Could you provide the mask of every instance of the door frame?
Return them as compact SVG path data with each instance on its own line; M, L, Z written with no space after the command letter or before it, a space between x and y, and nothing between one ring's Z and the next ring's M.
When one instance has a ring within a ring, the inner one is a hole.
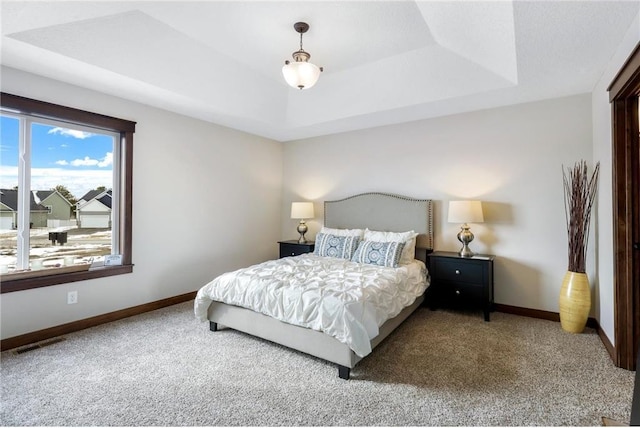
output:
M640 44L638 44L608 88L610 101L612 105L612 172L614 287L614 328L615 342L613 359L616 366L631 370L635 370L640 334L640 291L633 281L639 281L640 272L639 253L634 253L633 244L638 242L640 207L639 187L638 183L640 176L638 147L639 139L638 98L640 94Z

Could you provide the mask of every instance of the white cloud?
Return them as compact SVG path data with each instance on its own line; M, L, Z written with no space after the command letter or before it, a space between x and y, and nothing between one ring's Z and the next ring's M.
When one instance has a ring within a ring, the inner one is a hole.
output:
M70 165L75 166L94 166L98 164L99 162L98 160L89 158L88 156L84 156L86 157L83 159L76 159L70 162Z
M59 134L73 137L79 139L85 139L94 135L94 134L87 132L77 130L73 130L59 127L56 127L49 130L47 134Z
M63 160L56 161L56 164L60 165L83 166L97 166L101 168L110 167L113 163L113 153L108 151L102 159L93 159L87 156L82 159L76 159L70 162Z
M109 151L98 165L100 167L107 167L112 165L113 163L113 153Z

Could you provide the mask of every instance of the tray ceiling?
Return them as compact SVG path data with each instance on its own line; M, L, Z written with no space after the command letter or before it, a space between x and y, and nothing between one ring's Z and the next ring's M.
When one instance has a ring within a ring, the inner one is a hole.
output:
M278 140L285 141L523 102L590 92L640 9L637 1L455 1L255 2L233 1L150 1L51 2L11 1L0 3L2 31L1 64ZM292 27L296 21L307 21L311 28L304 36L304 47L311 55L311 61L325 68L316 86L303 92L289 87L282 79L281 66L299 46L299 37Z

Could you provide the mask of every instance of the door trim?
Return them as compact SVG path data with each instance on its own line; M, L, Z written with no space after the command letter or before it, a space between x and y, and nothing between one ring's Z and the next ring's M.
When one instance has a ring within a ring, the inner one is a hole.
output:
M640 291L633 288L634 269L638 271L638 263L634 263L633 255L634 232L638 234L638 180L633 178L638 174L638 142L639 138L638 99L640 92L640 43L627 60L608 88L610 101L612 105L612 174L614 278L614 335L615 339L614 360L616 366L635 371L636 356L640 334Z

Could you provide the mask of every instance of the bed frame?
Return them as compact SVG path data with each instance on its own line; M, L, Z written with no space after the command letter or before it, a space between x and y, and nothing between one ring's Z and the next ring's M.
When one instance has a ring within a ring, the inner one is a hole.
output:
M398 232L413 230L419 233L416 244L416 258L426 261L426 255L433 250L433 204L431 200L415 199L397 195L382 193L365 193L339 200L324 202L324 223L326 227L339 228L356 228ZM361 359L345 344L332 337L321 332L285 323L245 308L213 301L208 310L211 331L217 331L221 325L283 345L288 347L337 364L339 378L349 379L351 370ZM385 322L380 328L379 335L371 340L372 350L392 332L415 310L422 304L424 296L420 296L413 304L403 310L395 317Z

